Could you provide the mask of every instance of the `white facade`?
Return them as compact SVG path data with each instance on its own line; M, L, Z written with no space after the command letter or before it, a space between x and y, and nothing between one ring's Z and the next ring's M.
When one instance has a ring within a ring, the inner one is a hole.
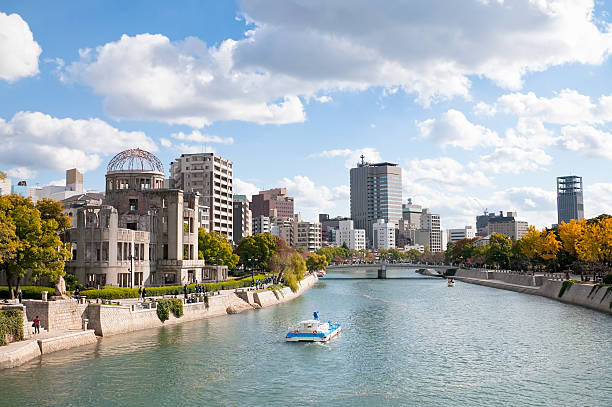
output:
M195 153L193 154L183 154L172 163L170 169L171 187L180 189L186 192L198 192L201 196L200 200L201 204L209 207L209 230L227 236L228 239L233 241L233 162L213 153Z
M420 219L421 231L429 231L429 240L428 244L430 252L441 252L443 249L442 232L440 228L440 215L430 213L428 209L423 209ZM417 242L425 245L425 242Z
M335 241L337 246L340 247L346 244L347 247L352 250L361 250L366 248L366 237L365 230L361 229L354 229L353 222L352 220L344 220L339 222L339 228L335 232Z
M447 229L447 238L449 243L456 242L463 239L470 239L475 237L475 229L471 226L466 226L463 228Z
M11 193L11 183L12 183L11 179L7 177L7 178L4 179L0 179L0 195L10 195Z
M387 223L384 219L378 219L377 222L373 224L373 244L375 249L383 249L387 250L390 249L395 248L395 224L392 222Z
M252 218L252 232L253 234L264 233L271 233L271 222L269 217L263 216L260 216Z

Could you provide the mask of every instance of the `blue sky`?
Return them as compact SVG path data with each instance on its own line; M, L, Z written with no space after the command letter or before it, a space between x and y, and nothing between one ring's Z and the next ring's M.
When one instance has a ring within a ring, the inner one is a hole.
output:
M339 1L255 0L242 2L196 1L115 1L61 2L4 0L0 7L0 166L15 179L28 179L30 185L46 185L62 179L65 169L76 166L85 172L86 188L102 190L106 164L115 153L134 146L149 149L159 156L165 166L182 153L211 149L234 161L237 191L248 195L261 188L286 186L296 198L296 208L309 220L318 214L349 215L349 168L363 152L369 160L397 161L403 169L404 195L440 214L444 228L473 224L480 211L514 210L531 223L542 227L556 222L555 177L572 173L584 176L586 216L612 212L612 181L609 174L612 157L612 71L609 2L582 0L466 0L459 8L456 1L404 2Z

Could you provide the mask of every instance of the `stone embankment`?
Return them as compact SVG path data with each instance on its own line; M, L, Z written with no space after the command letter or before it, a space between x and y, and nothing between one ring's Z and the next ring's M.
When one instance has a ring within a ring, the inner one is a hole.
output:
M24 320L24 326L29 327L34 317L39 316L44 334L32 335L27 327L26 340L9 344L0 348L0 369L16 367L45 354L84 345L95 343L98 336L108 336L181 323L275 305L294 299L313 286L319 279L313 274L309 274L298 285L298 290L294 293L287 287L277 290L262 290L258 291L238 290L208 297L208 301L183 304L184 315L178 318L170 313L169 319L163 323L159 318L154 303L146 303L144 308L135 304L121 305L114 305L98 303L89 303L77 304L74 300L62 301L42 301L24 300L24 311L27 316Z
M612 314L612 290L608 287L597 288L590 284L566 283L568 287L560 297L563 281L547 279L546 277L512 273L480 270L469 270L461 269L456 271L455 278L460 281L524 293L543 296L552 299L571 304L585 307Z

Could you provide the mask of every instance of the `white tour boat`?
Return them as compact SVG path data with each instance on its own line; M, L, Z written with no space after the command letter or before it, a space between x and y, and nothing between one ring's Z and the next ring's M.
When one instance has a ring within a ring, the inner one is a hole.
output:
M289 331L286 335L286 340L294 342L300 341L319 342L325 342L340 334L341 330L341 324L337 322L321 322L318 318L318 314L316 311L312 320L301 321L297 327Z
M455 285L455 283L453 279L448 279L447 281L448 287L454 287Z

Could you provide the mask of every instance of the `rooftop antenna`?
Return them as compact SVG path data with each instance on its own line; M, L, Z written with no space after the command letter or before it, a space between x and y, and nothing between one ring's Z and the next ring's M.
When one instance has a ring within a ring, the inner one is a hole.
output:
M364 162L365 156L363 154L360 156L361 160L361 166L364 166L365 164L365 160Z

